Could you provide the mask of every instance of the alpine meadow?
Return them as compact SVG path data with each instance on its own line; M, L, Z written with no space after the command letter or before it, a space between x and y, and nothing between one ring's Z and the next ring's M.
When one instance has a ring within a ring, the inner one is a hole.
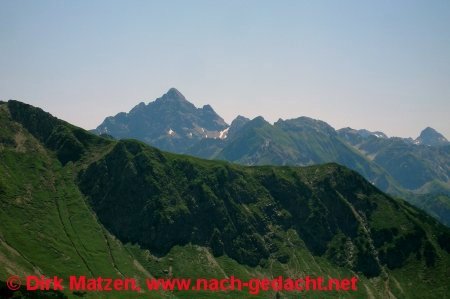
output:
M360 285L356 292L337 291L309 293L308 297L434 298L443 297L449 292L450 229L404 201L385 194L354 171L334 163L306 167L284 166L243 166L220 161L211 161L164 152L135 140L116 140L95 135L54 117L38 108L16 101L8 101L0 105L1 167L0 193L1 205L1 278L6 279L10 274L58 276L83 275L111 277L134 277L140 282L149 277L227 277L233 275L241 278L286 276L299 277L308 275L342 277L356 275ZM100 292L87 292L74 295L89 298L184 298L192 295L191 291L143 292L118 292L113 295ZM204 292L198 293L204 298L245 298L299 297L297 292L262 292L257 295L249 295L244 292ZM49 298L50 292L36 293L22 290L23 298ZM74 297L72 292L57 295Z

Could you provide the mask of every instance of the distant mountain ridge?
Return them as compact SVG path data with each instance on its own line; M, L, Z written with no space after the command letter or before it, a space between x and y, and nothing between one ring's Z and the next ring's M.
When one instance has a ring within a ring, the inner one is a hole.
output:
M441 134L434 129L429 127L427 127L422 131L420 135L415 141L416 144L422 144L431 146L435 146L446 145L450 144L448 140Z
M325 122L306 117L286 120L280 119L272 125L261 117L257 117L252 120L239 116L229 125L208 105L198 109L193 105L177 90L172 88L162 97L146 105L142 102L128 113L120 113L114 117L109 117L94 131L98 133L107 133L116 138L135 138L164 150L210 159L219 159L247 165L308 165L335 162L357 171L382 190L391 194L412 197L431 193L450 196L450 144L444 136L433 129L425 128L417 139L393 137L389 137L382 132L345 128L336 130ZM446 217L442 221L450 226L450 201L444 208Z
M389 138L387 135L382 132L378 131L373 132L363 129L358 130L347 127L338 130L339 134L350 143L355 144L359 143L363 140L368 138L372 136L379 138L386 139L391 139L401 140L404 142L413 144L417 145L438 146L443 146L450 145L450 143L442 134L438 132L434 129L430 127L425 128L416 139L409 138L393 137Z

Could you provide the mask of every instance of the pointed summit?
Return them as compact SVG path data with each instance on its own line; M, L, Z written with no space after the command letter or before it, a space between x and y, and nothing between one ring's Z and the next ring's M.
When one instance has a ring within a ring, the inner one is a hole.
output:
M183 94L175 88L171 88L161 97L164 99L171 99L182 100L187 101Z
M203 138L212 138L219 137L221 132L225 130L228 126L222 118L216 113L210 105L204 105L203 108L198 108L190 102L175 88L171 88L162 96L147 104L141 103L136 106L128 113L120 113L113 117L106 118L102 124L97 127L96 132L100 134L107 133L118 139L125 138L132 138L140 140L159 148L165 150L179 153L183 153L196 142Z
M232 122L229 129L228 134L228 136L234 136L234 134L238 132L242 127L250 121L250 119L240 115L238 115Z
M240 115L239 115L232 121L231 126L232 127L234 127L239 128L246 124L246 123L250 121L250 119Z
M420 135L415 141L416 144L422 144L432 146L436 146L449 144L449 141L441 134L434 129L430 127L427 127L422 131Z

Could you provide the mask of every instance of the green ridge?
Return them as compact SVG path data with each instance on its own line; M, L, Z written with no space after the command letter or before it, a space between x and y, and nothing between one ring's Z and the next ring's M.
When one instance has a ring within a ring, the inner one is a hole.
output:
M57 119L37 108L19 102L11 101L0 106L0 281L12 274L25 275L39 273L64 277L80 274L109 277L136 277L142 285L146 277L222 277L234 275L242 279L283 275L287 277L317 276L346 277L357 275L360 279L358 292L308 292L307 298L387 298L390 294L398 298L443 298L450 290L449 229L404 201L387 196L355 172L336 164L305 167L247 167L216 161L207 161L191 157L165 153L134 140L117 141L96 136ZM192 298L193 292L95 294L85 294L93 298L158 298L162 297ZM261 293L257 296L234 292L223 293L199 292L202 298L274 298L274 292ZM280 297L295 298L302 294L282 292Z

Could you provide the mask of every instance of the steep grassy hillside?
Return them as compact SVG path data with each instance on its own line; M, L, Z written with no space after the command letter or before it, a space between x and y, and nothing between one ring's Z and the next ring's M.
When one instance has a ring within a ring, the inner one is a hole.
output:
M432 128L425 128L417 139L394 137L390 138L382 132L374 132L344 128L337 131L326 122L306 117L284 120L279 120L272 125L259 116L252 120L239 116L228 126L218 114L208 105L198 109L177 90L172 88L160 98L147 104L141 103L137 105L128 113L121 112L114 116L107 117L102 124L92 131L98 134L108 134L118 139L135 138L160 149L207 159L218 159L245 165L280 165L303 166L326 163L338 163L358 172L370 182L388 194L401 197L428 212L443 223L447 223L445 219L450 218L450 200L444 206L439 195L450 196L450 144L444 136ZM425 194L427 195L427 204L416 201Z
M53 143L58 132L64 132L63 128L55 127L53 134L44 135L34 132L38 138L47 138L56 151L50 151L24 128L35 123L38 130L46 129L45 123L51 124L54 119L37 114L27 114L30 121L23 126L11 121L6 105L0 105L0 112L0 245L0 280L5 279L10 275L19 275L23 277L30 274L67 277L71 275L82 275L112 277L135 277L142 281L149 275L123 245L100 224L75 183L74 176L76 172L73 163L66 163L72 152L66 149L78 143L71 139L60 141L61 145L57 146ZM66 164L64 168L57 157ZM124 297L131 296L136 294L123 294ZM68 126L67 131L76 128ZM15 117L24 117L18 113ZM99 143L105 145L98 137ZM97 293L94 297L101 296Z
M306 167L249 167L165 153L137 141L116 141L96 136L57 119L39 109L14 101L0 105L0 281L12 274L23 275L34 273L63 276L83 274L91 276L135 277L141 282L147 277L227 277L234 275L240 278L287 276L292 277L313 276L348 277L356 274L361 280L357 293L338 292L309 293L310 298L361 298L441 298L450 291L450 231L422 212L404 202L385 195L357 173L336 164ZM94 298L115 296L148 298L165 296L183 298L193 297L193 292L147 293L85 294ZM248 298L248 293L202 293L202 298ZM277 296L296 299L299 294L283 292ZM275 298L273 291L250 298Z

